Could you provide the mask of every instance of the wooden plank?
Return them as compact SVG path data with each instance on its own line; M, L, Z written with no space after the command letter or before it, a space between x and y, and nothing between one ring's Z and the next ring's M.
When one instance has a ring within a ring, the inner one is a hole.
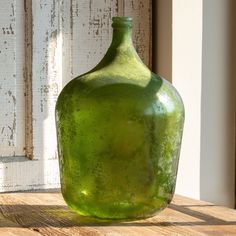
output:
M133 39L136 50L139 55L145 64L150 68L151 68L152 64L152 9L152 0L125 0L123 4L123 11L125 16L131 16L133 19Z
M117 0L105 1L107 0L72 0L71 10L71 23L72 57L72 77L77 76L91 69L101 60L109 46L112 37L111 18L117 14Z
M30 161L27 157L15 157L14 159L8 160L10 158L6 158L1 160L0 165L0 192L9 191L15 191L37 189L58 188L59 184L58 183L59 169L57 160L34 160Z
M41 235L36 231L32 231L29 229L24 228L18 224L13 222L8 219L6 219L0 212L0 235L9 236L34 236Z
M72 66L72 40L71 29L73 24L72 11L73 11L72 6L72 1L64 0L62 0L60 6L59 18L61 35L62 37L62 56L61 61L62 65L61 68L62 80L62 84L61 86L63 87L73 78L71 64Z
M25 113L24 82L23 67L24 69L24 4L24 0L14 0L6 1L1 1L0 16L0 65L1 69L0 74L0 91L1 101L0 126L0 191L12 191L18 189L26 183L29 184L27 187L33 183L32 179L27 176L32 165L23 161L25 153L24 148L25 142ZM25 172L25 167L27 167L27 172ZM38 169L34 167L34 171Z
M67 208L64 204L61 198L58 198L58 194L56 195L57 197L55 199L55 194L36 194L28 194L13 194L11 198L9 199L8 195L4 195L0 196L1 211L4 216L12 221L21 225L24 227L36 230L42 235L95 235L93 236L103 235L96 230L92 228L80 225L76 225L70 218L75 216L75 214L67 211Z
M0 124L0 156L15 156L24 155L24 102L24 80L23 76L24 60L24 15L23 0L15 1L17 0L1 0L0 17L0 92L1 101Z
M192 200L192 199L184 197L176 197L174 200L171 208L176 211L180 212L187 216L191 216L197 219L197 222L187 221L183 223L177 223L180 225L190 227L194 227L195 230L203 233L206 235L236 235L236 210L220 206L214 205L208 202Z
M70 20L71 42L70 47L68 44L68 37L66 43L66 49L70 49L69 55L65 61L71 61L71 68L70 77L66 79L69 80L92 69L102 58L106 52L111 42L112 36L111 20L113 16L122 16L124 15L133 17L134 24L133 35L134 44L139 55L147 66L151 67L151 46L152 42L151 27L151 0L146 1L142 0L135 1L131 0L123 1L125 0L114 0L110 1L102 0L72 0L70 4L71 14ZM139 16L143 16L142 20ZM68 22L66 27L68 28ZM68 29L67 33L69 33Z
M117 0L108 1L104 0L88 0L90 1L82 0L73 0L69 1L62 1L62 6L60 14L62 21L61 29L62 33L62 42L63 46L62 51L62 82L63 86L75 77L88 71L94 67L103 57L110 44L112 35L111 18L117 14Z
M195 235L236 235L236 211L231 209L218 206L205 202L190 199L179 196L175 196L173 201L169 207L154 217L145 220L126 222L99 222L94 219L79 216L69 209L65 204L60 193L16 193L12 194L0 194L0 210L5 223L0 224L0 228L8 225L11 230L11 223L16 224L44 235L133 235L143 236L162 235L184 235L188 236Z
M25 81L25 153L28 158L31 159L33 158L33 132L32 105L32 101L33 97L32 92L32 42L32 26L33 22L32 15L32 0L26 0L24 1L25 21L25 29L24 27L25 33L25 69L24 73Z
M32 77L33 100L33 135L34 159L57 159L56 136L54 114L55 104L61 87L61 69L60 71L61 63L60 59L61 57L61 37L59 24L59 13L60 1L48 1L44 0L40 1L32 1L33 31L33 58L32 71L33 79Z

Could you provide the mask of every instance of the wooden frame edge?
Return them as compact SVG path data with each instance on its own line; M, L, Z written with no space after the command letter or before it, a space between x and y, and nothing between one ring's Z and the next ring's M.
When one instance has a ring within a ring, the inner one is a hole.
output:
M24 70L25 90L25 151L26 157L30 159L31 161L33 158L33 116L33 108L32 104L33 100L32 87L32 49L33 51L32 42L32 24L33 26L32 20L33 22L32 13L32 0L24 0L25 22L25 66Z

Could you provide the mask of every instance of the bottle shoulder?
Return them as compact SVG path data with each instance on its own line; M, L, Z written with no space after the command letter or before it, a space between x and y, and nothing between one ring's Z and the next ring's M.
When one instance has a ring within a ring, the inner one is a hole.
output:
M105 86L119 84L127 84L127 85L131 84L142 87L145 87L153 77L153 73L146 67L140 67L135 69L131 69L126 65L117 66L109 65L102 68L88 72L84 74L80 75L73 79L63 88L62 93L67 93L72 92L76 90L95 90Z
M69 113L74 111L72 110L93 110L94 112L102 106L109 107L112 109L123 111L125 109L137 112L141 115L150 115L168 117L168 116L175 117L177 121L179 119L183 120L185 115L183 102L178 92L169 82L154 74L153 73L148 83L145 87L134 83L117 83L119 82L101 85L100 83L99 86L92 84L93 86L83 83L80 78L78 78L70 82L62 91L57 101L56 107L56 111L66 111Z
M144 89L153 93L161 92L162 93L168 94L175 97L181 98L178 92L174 86L169 82L162 77L150 71L148 68L144 70L140 71L136 71L132 73L122 73L122 70L118 71L111 70L106 68L100 70L89 73L83 74L71 80L63 89L61 93L65 93L76 92L79 90L83 91L84 90L90 90L90 91L98 89L101 87L120 84L129 86L130 85L137 86Z

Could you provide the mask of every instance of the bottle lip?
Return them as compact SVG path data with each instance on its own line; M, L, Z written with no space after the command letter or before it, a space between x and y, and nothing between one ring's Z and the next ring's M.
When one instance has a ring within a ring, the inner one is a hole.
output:
M117 16L118 17L112 17L112 27L115 28L132 28L132 18L130 17L124 17L126 16L121 17Z

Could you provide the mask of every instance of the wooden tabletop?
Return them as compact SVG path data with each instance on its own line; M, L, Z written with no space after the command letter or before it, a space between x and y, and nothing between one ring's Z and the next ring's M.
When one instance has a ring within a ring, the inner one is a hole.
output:
M113 236L131 236L174 235L184 235L188 236L195 235L219 235L223 236L228 235L236 235L236 211L234 210L215 205L205 202L193 200L182 196L175 196L169 207L154 217L145 220L128 222L105 223L97 222L91 219L77 215L67 207L60 193L10 193L6 194L0 194L0 235L21 235L25 236L32 235L77 235L96 236L100 235Z

